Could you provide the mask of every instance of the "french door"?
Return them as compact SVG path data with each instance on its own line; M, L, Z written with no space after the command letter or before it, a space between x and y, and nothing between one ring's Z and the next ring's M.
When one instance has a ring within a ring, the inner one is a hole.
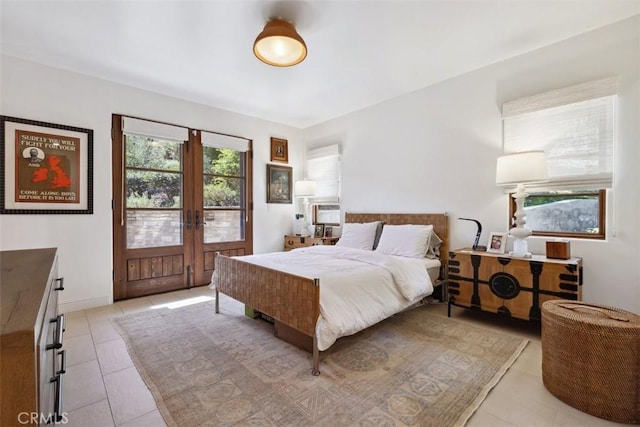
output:
M215 254L219 252L228 255L252 254L252 160L251 141L243 138L181 127L113 114L112 130L113 150L113 244L114 272L113 276L114 300L118 300L208 284L213 273Z

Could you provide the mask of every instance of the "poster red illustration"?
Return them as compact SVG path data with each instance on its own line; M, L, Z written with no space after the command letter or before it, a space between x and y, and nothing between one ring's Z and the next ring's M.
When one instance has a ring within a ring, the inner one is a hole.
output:
M15 202L32 203L66 203L75 204L80 203L80 165L81 147L80 138L63 135L50 134L26 130L15 130Z

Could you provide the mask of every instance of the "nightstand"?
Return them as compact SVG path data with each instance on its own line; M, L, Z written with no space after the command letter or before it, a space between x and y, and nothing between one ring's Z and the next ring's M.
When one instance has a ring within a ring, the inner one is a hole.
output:
M534 255L530 258L516 258L508 255L474 251L470 249L461 249L450 252L448 264L448 274L449 316L452 305L478 311L486 311L540 323L542 303L548 300L558 299L581 300L582 294L582 258L572 258L565 260L553 259L540 255Z
M318 245L335 245L339 239L338 237L318 238L308 236L306 237L295 235L284 235L284 250L288 251L296 248L313 246Z

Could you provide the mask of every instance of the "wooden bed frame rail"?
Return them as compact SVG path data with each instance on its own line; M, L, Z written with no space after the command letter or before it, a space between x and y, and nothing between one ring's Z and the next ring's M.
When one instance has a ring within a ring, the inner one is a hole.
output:
M313 375L319 375L319 353L315 328L320 312L320 294L319 279L311 279L260 266L222 255L217 253L215 260L216 288L215 312L219 314L219 291L249 306L255 310L265 314L302 333L313 338Z

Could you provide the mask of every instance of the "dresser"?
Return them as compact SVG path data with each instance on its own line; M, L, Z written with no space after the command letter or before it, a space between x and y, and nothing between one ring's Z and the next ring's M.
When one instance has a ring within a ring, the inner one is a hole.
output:
M474 251L469 249L463 249L450 252L448 263L448 297L449 303L448 312L450 316L452 305L473 310L485 311L540 323L542 303L548 300L559 299L582 300L582 258L572 258L565 260L553 259L540 255L534 255L530 258L516 258L508 255Z
M0 252L0 287L1 309L0 364L1 383L0 426L35 425L64 421L65 416L62 411L62 387L65 370L65 350L61 350L64 330L64 315L58 315L58 293L63 290L63 278L58 277L58 261L56 248L8 251Z
M296 248L313 246L318 245L335 245L339 239L338 237L331 237L323 238L309 237L311 236L306 237L295 235L284 235L284 250L288 251Z

